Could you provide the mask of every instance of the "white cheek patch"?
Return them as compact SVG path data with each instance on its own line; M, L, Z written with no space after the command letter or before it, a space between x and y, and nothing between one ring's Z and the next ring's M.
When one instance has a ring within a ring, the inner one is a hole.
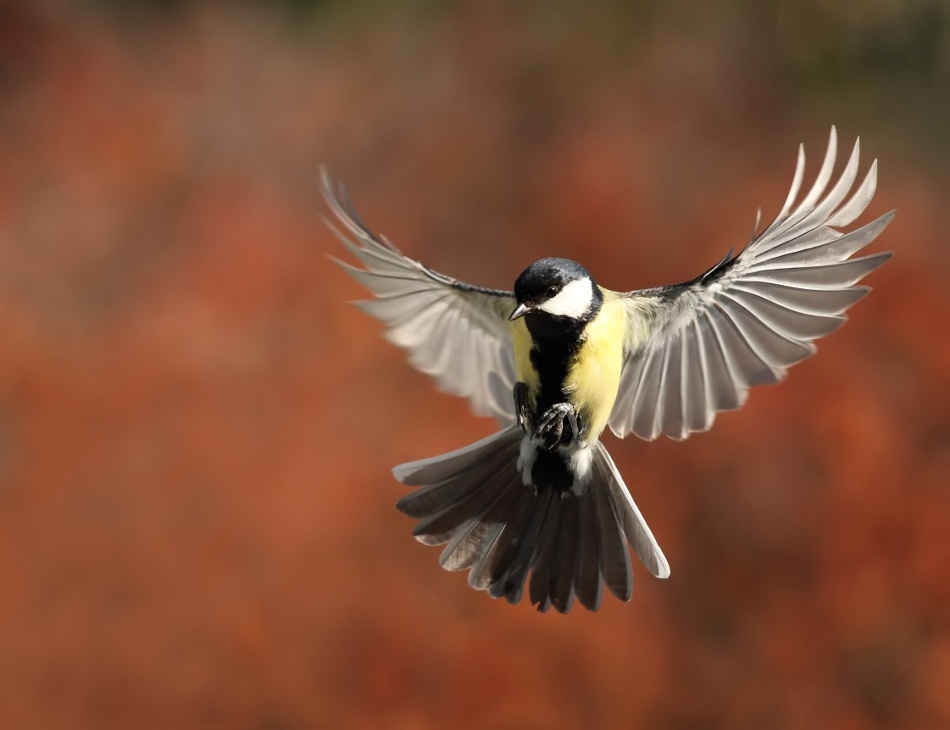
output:
M579 318L590 309L593 298L593 283L588 277L569 282L557 295L540 306L539 309L552 315Z

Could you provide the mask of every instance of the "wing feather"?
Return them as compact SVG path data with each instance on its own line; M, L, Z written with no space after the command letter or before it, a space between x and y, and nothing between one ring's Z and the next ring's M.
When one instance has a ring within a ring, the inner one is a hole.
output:
M659 427L663 432L680 433L683 427L682 366L682 338L675 342L671 342L665 352L666 358L662 372L665 376L663 382L662 391L658 397L658 414Z
M323 195L338 225L327 221L327 225L363 268L330 257L356 280L372 292L376 298L355 303L359 308L385 324L387 340L407 351L410 362L419 370L434 377L442 389L449 393L466 397L477 414L493 416L506 425L514 421L511 392L515 382L514 354L508 318L516 303L510 292L474 287L434 271L400 253L388 240L371 232L362 221L347 198L342 186L333 186L325 169L322 174Z
M712 417L709 411L725 410L739 408L744 402L746 390L736 373L732 370L726 357L725 348L716 326L709 312L701 312L695 321L691 322L691 331L686 335L693 337L702 353L702 361L706 386L705 390L707 413L707 428L712 424ZM702 327L706 327L707 336L702 335Z
M651 434L643 437L650 439L655 438L656 414L661 383L661 373L663 353L655 350L647 355L646 362L641 366L642 373L634 395L634 403L631 416L634 420L634 430L639 434Z
M708 417L705 405L707 388L704 364L704 354L699 344L694 338L682 337L683 349L684 386L683 390L684 404L684 429L681 433L683 437L691 431L704 430L707 424Z
M848 225L858 218L864 211L871 201L876 190L877 174L877 161L874 159L862 183L850 200L846 203L832 216L826 221L826 225L834 227L842 227Z
M712 426L716 412L741 407L752 385L775 382L783 377L788 367L815 353L814 340L838 328L845 320L844 312L870 290L857 282L886 262L891 253L849 258L874 240L894 217L892 212L848 233L837 230L853 222L866 209L876 189L876 160L854 193L852 189L858 176L860 145L856 142L840 176L831 184L837 149L837 134L833 127L825 156L815 181L802 200L795 204L803 180L805 155L800 146L792 187L777 218L736 257L728 257L696 279L675 286L617 294L626 306L628 317L625 361L617 396L608 425L621 438L632 432L647 440L663 434L679 439Z

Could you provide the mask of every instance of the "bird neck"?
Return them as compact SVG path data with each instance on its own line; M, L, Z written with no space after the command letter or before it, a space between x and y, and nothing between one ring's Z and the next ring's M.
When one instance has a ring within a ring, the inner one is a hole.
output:
M549 314L542 311L535 311L525 317L525 323L536 347L540 346L551 347L558 349L577 343L582 339L584 329L587 323L587 319L581 320Z

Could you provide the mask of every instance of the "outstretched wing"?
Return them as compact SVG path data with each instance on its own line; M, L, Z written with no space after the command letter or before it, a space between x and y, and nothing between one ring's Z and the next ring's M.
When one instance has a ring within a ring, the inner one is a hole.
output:
M327 220L328 225L343 244L366 268L359 268L333 258L342 268L376 295L375 299L354 302L357 306L386 324L386 339L408 351L410 362L421 371L435 377L440 387L448 393L467 397L476 414L493 416L506 425L514 420L512 390L516 379L513 350L508 317L516 306L513 293L475 287L436 272L403 255L387 240L371 232L360 219L340 186L334 187L324 169L322 173L323 194L340 227Z
M718 411L741 407L751 385L780 381L789 366L815 353L813 341L839 327L845 320L844 311L870 291L856 283L891 257L889 252L851 259L852 255L875 239L893 217L893 211L847 234L836 230L850 224L864 211L873 196L876 183L876 160L852 196L848 197L857 176L859 157L858 142L838 181L828 190L836 155L837 137L832 127L827 153L814 185L793 211L804 173L804 150L800 147L793 184L778 217L736 257L730 255L696 279L678 285L618 294L628 310L627 351L618 394L608 425L621 438L632 432L650 441L662 433L678 440L711 426Z

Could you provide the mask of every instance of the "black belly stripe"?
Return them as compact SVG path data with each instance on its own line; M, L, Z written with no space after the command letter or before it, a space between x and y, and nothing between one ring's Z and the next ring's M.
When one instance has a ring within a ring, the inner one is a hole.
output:
M534 416L539 417L553 405L568 400L564 387L569 371L583 342L583 323L575 322L561 318L535 316L527 324L534 343L529 357L538 375L539 388Z
M583 342L583 323L546 316L541 317L535 316L527 323L533 342L530 359L538 375L539 387L533 416L536 420L552 406L569 400L565 389L565 381ZM531 473L531 480L537 489L552 489L557 492L570 490L573 486L574 476L566 459L559 451L549 451L537 446Z

